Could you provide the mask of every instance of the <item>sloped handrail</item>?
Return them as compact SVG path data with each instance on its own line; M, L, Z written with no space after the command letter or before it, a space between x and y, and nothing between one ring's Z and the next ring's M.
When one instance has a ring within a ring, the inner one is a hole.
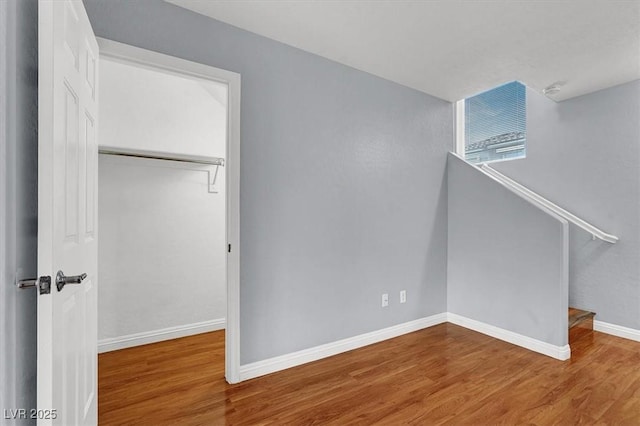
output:
M616 236L605 232L593 225L562 208L538 194L506 176L486 164L477 167L486 174L492 177L505 186L521 194L525 197L553 212L559 216L572 223L589 233L594 237L598 238L603 241L614 244L620 239Z

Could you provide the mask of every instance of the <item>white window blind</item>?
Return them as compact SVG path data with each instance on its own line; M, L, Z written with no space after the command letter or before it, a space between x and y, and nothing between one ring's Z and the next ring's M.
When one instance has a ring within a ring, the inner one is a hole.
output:
M467 161L474 163L492 162L525 157L526 153L526 87L519 82L514 81L466 99L465 100L465 157Z

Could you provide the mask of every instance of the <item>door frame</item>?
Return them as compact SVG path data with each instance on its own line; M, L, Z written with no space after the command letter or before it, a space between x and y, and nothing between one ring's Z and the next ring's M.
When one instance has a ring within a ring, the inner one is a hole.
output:
M239 305L240 293L239 289L240 279L239 233L240 225L240 91L241 78L240 74L144 49L97 37L99 46L100 56L112 60L119 60L145 67L158 68L181 76L185 75L227 84L228 88L227 149L224 169L226 174L226 227L228 248L226 264L227 294L227 306L225 336L225 376L228 383L236 383L240 381L239 369L240 365L240 316Z

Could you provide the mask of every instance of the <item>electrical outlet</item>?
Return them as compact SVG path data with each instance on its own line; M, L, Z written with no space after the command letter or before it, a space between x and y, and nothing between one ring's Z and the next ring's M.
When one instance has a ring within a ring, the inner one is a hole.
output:
M385 294L382 294L381 302L381 306L384 307L388 307L389 303L389 298L387 293L383 293Z
M402 290L401 292L400 290L400 303L406 303L406 290Z

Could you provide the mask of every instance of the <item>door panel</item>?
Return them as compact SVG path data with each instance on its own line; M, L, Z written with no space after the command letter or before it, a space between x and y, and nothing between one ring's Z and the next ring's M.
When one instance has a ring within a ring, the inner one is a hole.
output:
M97 227L97 116L98 47L82 2L39 0L39 73L38 268L40 276L51 276L54 282L50 294L40 294L38 300L38 418L38 424L84 425L97 424ZM67 284L60 290L56 289L55 278L58 271L63 271L67 276L87 273L87 277L78 284Z

